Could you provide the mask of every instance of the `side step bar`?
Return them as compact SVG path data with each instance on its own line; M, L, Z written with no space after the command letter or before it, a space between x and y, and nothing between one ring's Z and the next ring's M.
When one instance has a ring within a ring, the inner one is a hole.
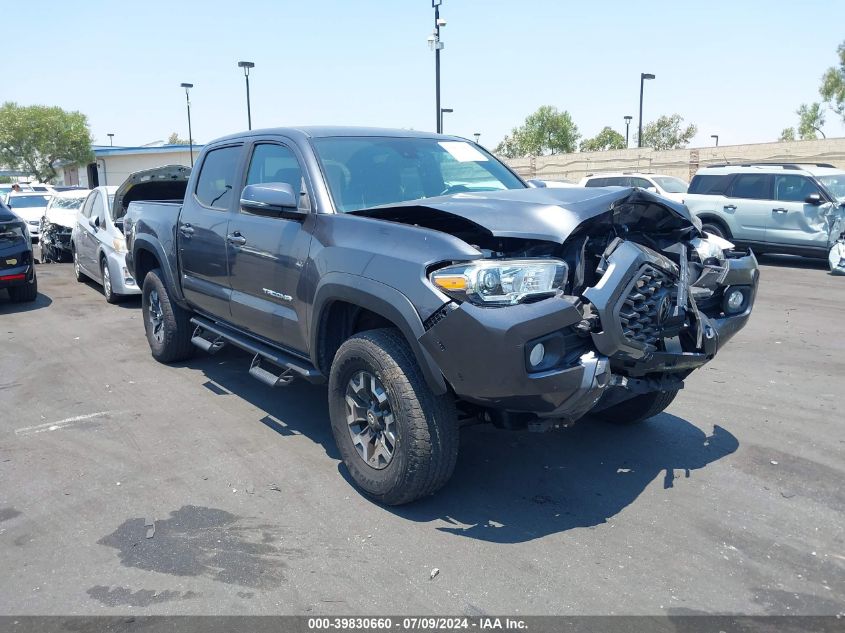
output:
M191 342L204 350L207 343L209 349L219 350L226 342L255 355L248 372L254 377L271 386L279 386L288 384L296 377L301 377L312 383L324 383L327 379L319 370L306 361L284 351L251 338L226 326L196 315L190 321L197 327ZM282 373L277 375L261 366L263 360L282 369ZM216 336L212 341L202 335L205 331ZM221 344L214 349L219 340Z

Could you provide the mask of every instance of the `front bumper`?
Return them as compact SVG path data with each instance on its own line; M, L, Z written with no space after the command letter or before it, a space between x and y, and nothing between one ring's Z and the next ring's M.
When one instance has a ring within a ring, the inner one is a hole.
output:
M580 333L573 327L584 319L584 308L579 298L561 295L534 303L496 308L484 308L468 303L447 305L436 320L429 319L430 326L420 341L459 398L484 407L512 412L527 412L543 417L577 419L592 409L607 388L625 383L613 376L656 378L669 372L682 378L714 357L718 349L746 324L752 310L758 282L757 264L753 254L728 261L729 269L722 287L747 286L750 293L743 313L729 316L717 312L699 313L696 327L702 330L700 347L690 349L690 343L673 342L668 351L660 349L638 355L630 353L617 322L606 324L602 332ZM551 366L541 365L539 371L530 370L529 349L545 340L554 342L545 346L554 350ZM627 268L619 267L607 281L609 289L624 288L639 270L635 261ZM592 295L593 308L608 314L619 300L619 293L609 292L603 297Z
M137 295L141 293L141 290L127 268L126 261L126 253L120 253L112 251L106 254L107 264L109 268L113 290L116 294L123 295Z
M69 254L72 252L71 245L71 241L72 229L58 224L48 223L41 224L40 237L41 244Z

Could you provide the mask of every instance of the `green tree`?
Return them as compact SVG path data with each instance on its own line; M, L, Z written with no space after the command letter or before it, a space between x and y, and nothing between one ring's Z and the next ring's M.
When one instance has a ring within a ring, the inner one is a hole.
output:
M825 122L825 114L820 103L813 103L809 106L802 104L796 112L799 116L798 134L802 140L809 140L817 138L817 131L823 138L827 138L821 129Z
M84 164L92 161L91 136L86 117L79 112L68 112L58 107L40 106L20 106L13 102L6 102L0 108L0 161L11 168L28 171L40 182L50 182L57 174L53 165L58 161L66 161L73 164Z
M585 139L581 144L580 151L584 152L595 151L603 151L621 149L626 148L626 142L624 136L607 125L594 138Z
M563 153L570 153L576 150L580 134L570 114L566 111L560 111L553 106L542 106L535 112L527 117L522 126L513 129L511 133L495 148L494 152L510 158L532 155L539 155Z
M684 120L678 113L670 116L663 115L656 120L645 125L642 136L642 147L652 147L655 150L663 150L685 148L697 132L697 125L691 124L684 128L682 125Z
M174 145L189 145L189 140L178 137L177 131L170 134L167 140L167 144Z
M822 78L822 84L819 91L824 101L838 114L845 120L845 41L837 49L839 60L838 66L830 67L824 74Z
M792 127L788 127L783 130L779 138L779 141L795 141L796 139L795 129Z

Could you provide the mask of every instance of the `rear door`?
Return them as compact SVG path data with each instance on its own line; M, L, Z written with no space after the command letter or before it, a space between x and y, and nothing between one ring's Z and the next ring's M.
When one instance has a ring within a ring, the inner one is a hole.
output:
M227 257L227 239L230 216L236 207L240 192L237 184L241 179L243 156L243 144L230 144L209 149L205 154L192 190L188 191L178 221L176 238L178 246L181 283L185 297L196 309L224 320L229 320L231 291Z
M767 240L772 243L824 248L828 247L829 230L827 217L832 211L832 204L812 179L800 174L779 174L774 176L776 202L772 205L767 234ZM823 202L819 205L805 203L806 197L812 194L818 194Z
M299 283L307 260L312 232L308 226L316 220L314 214L287 217L271 213L266 215L239 209L233 215L229 227L228 259L230 272L232 321L240 327L273 342L303 353L307 351L306 299L299 296ZM289 184L299 196L299 209L310 212L311 186L295 145L278 137L255 140L249 152L250 156L243 185L281 182Z
M724 217L730 228L733 237L741 241L748 241L765 242L767 229L772 211L773 194L772 187L772 176L764 173L740 173L734 178L727 193L721 209L716 210Z

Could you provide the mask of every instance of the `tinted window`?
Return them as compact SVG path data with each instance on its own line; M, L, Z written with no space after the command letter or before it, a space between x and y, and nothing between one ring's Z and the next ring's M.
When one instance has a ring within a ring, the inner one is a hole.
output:
M317 137L313 142L337 211L353 211L374 206L470 191L486 191L506 189L521 189L526 186L497 159L479 147L466 142L412 137Z
M750 199L771 199L770 180L769 176L765 174L741 174L736 177L731 188L730 197Z
M605 179L605 186L621 186L623 187L630 186L630 177L609 177Z
M775 199L783 201L803 202L809 194L820 194L819 188L808 177L797 175L775 175Z
M731 177L727 175L695 175L689 186L688 193L692 194L715 195L724 195Z
M630 177L630 186L644 188L653 187L654 185L646 179L637 177Z
M601 187L606 185L607 178L593 178L588 180L585 184L586 187Z
M233 146L210 151L206 154L197 182L195 194L200 203L208 207L224 210L229 209L234 197L233 191L235 177L241 150L241 146Z
M662 189L669 193L684 193L688 191L689 184L679 178L668 176L656 176L652 178Z

